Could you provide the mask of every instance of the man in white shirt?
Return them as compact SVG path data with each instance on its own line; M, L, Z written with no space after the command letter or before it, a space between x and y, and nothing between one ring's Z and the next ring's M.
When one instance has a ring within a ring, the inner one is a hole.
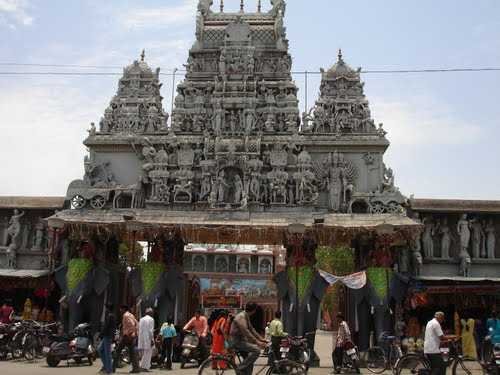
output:
M151 367L151 359L153 350L154 342L154 329L155 323L153 317L153 310L150 308L146 308L146 315L140 319L139 324L138 348L142 353L142 357L140 363L141 371L148 372Z
M434 319L430 320L427 324L425 332L424 347L424 353L427 357L431 366L431 375L446 375L446 365L444 361L440 350L441 342L445 340L445 337L442 330L441 325L444 321L445 316L443 312L436 312Z

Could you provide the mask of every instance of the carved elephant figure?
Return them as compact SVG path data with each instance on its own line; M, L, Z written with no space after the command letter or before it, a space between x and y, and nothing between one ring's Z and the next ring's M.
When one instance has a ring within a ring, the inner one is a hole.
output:
M287 271L282 271L275 275L274 280L277 286L278 296L282 306L282 313L285 331L291 335L301 336L307 333L316 331L321 302L324 295L330 284L316 271L315 272L310 285L299 303L296 302L296 290L294 285L289 279ZM310 347L314 348L315 336L313 335L308 337ZM312 358L313 362L318 358ZM296 318L298 312L299 319Z
M152 307L157 311L159 322L164 322L169 318L174 318L176 314L176 306L182 306L182 301L184 293L184 274L182 269L177 266L172 266L161 274L151 292L147 293L144 290L141 271L138 267L131 271L129 277L131 296L137 300L142 300L141 307L143 315L147 307Z
M55 270L55 278L58 285L65 295L68 308L65 327L66 331L70 332L79 324L85 321L91 324L94 334L99 329L102 318L104 305L108 301L114 302L113 293L113 289L117 290L119 288L110 288L111 284L111 276L109 271L101 265L95 265L78 284L73 290L69 291L67 278L68 266L62 266Z
M374 329L376 341L383 332L393 332L393 317L391 316L390 303L391 300L397 303L403 303L406 298L410 280L407 276L395 272L391 277L387 289L387 295L381 298L373 285L369 281L362 289L350 291L351 303L354 307L351 318L356 319L359 327L358 346L361 351L367 350L370 345L370 331ZM371 320L373 323L374 327L369 326Z

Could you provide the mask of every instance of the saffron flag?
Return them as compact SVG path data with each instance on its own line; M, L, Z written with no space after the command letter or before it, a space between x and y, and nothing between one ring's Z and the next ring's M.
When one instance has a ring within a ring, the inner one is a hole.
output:
M367 281L366 271L359 272L342 277L333 275L325 271L319 270L319 272L322 278L331 285L332 285L340 281L347 287L351 289L361 289L366 285Z

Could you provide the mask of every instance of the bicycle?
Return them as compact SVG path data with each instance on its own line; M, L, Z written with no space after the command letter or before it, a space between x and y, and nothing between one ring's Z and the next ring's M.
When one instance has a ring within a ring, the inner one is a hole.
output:
M458 341L461 339L457 337L451 337L447 340L450 346L447 348L442 348L441 351L445 361L446 367L451 367L452 375L472 375L472 371L464 364L463 356L459 352ZM430 362L423 353L421 354L407 354L400 359L397 365L395 375L413 375L418 374L422 370L430 371L431 367Z
M385 343L385 345L389 347L386 349L380 346L376 346L369 349L367 355L367 360L366 362L367 368L371 373L380 374L387 370L391 370L394 374L397 366L398 362L403 356L402 350L398 344L396 337L382 334L380 341Z
M213 354L200 365L198 375L207 375L211 374L216 375L242 375L238 370L238 365L235 359L236 357L241 364L241 358L244 357L244 353L236 353L230 350L228 354ZM255 375L259 375L265 372L265 375L270 375L274 373L297 375L306 375L308 371L307 367L304 364L287 359L277 360L273 358L270 364L264 365Z

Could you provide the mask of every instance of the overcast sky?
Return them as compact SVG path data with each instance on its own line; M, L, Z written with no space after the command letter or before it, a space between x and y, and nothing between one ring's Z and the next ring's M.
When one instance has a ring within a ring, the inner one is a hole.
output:
M424 198L500 199L500 71L475 73L390 74L364 74L365 87L375 121L384 123L392 144L386 155L386 161L395 170L397 183L404 194ZM287 7L286 24L295 70L317 70L335 63L338 48L343 48L344 60L354 67L360 66L367 70L394 69L485 67L500 67L500 0L426 0L412 1L390 0L339 1L333 0L290 0ZM0 0L0 72L121 72L121 68L138 58L141 50L145 47L148 63L166 72L183 64L194 39L196 0ZM91 122L98 122L116 89L119 76L22 76L0 75L0 195L64 195L69 181L82 177L85 150L81 143ZM5 63L80 65L105 66L100 68L79 68L10 66ZM163 76L164 107L170 112L171 78ZM308 95L309 105L316 99L319 81L311 77ZM296 76L302 107L304 103L303 76ZM239 0L225 0L228 10L239 9ZM257 0L246 0L247 8L255 9Z

